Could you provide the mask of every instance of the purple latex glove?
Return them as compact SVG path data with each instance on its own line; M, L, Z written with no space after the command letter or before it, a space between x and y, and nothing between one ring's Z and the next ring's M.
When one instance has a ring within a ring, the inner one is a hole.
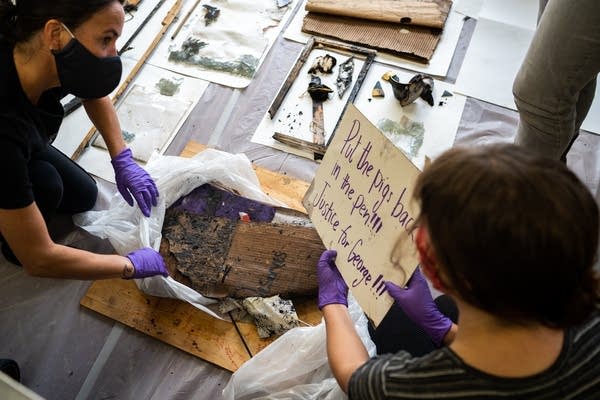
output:
M111 160L115 173L117 187L121 195L130 206L133 206L132 194L135 199L141 211L146 217L150 216L151 207L157 205L158 190L153 180L148 173L133 160L131 150L128 147Z
M452 321L441 313L437 307L431 295L427 282L418 268L415 271L406 288L402 288L389 281L385 282L386 289L391 296L402 308L409 318L424 330L438 348L442 343L444 338L452 325Z
M348 292L348 288L339 271L335 263L335 258L337 255L337 251L333 250L326 250L321 255L317 265L317 274L319 287L318 300L318 306L320 310L325 306L329 304L341 304L348 306L347 300Z
M134 269L134 273L132 277L126 279L135 279L148 277L157 275L161 275L165 277L169 276L165 263L161 255L153 249L147 247L131 252L126 257L132 262Z

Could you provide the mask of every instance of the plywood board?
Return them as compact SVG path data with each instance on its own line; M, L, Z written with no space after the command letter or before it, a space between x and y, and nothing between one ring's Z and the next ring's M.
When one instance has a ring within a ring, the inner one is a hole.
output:
M228 370L234 372L246 361L273 342L277 338L259 339L255 324L222 321L212 317L181 300L155 297L146 295L139 290L133 281L118 280L95 281L82 299L81 305L182 350ZM261 182L266 182L275 193L289 198L299 205L309 184L257 167L257 173ZM309 325L318 324L321 320L321 314L317 307L315 298L294 299L294 304L300 320ZM191 141L180 155L190 157L206 148L204 145Z
M233 372L244 362L251 358L233 324L229 322L216 319L205 313L198 310L190 304L181 300L149 296L140 291L133 281L117 279L95 281L82 299L81 305L182 350Z

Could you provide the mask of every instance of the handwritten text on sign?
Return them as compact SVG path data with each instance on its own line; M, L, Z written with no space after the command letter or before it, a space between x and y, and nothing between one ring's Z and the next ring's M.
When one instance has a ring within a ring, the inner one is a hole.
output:
M390 280L401 285L405 284L418 263L410 228L418 214L418 206L411 200L413 186L419 171L403 153L398 149L351 104L349 104L311 185L304 198L303 203L326 247L337 250L336 264L358 302L372 321L378 325L394 302L386 293L384 282Z

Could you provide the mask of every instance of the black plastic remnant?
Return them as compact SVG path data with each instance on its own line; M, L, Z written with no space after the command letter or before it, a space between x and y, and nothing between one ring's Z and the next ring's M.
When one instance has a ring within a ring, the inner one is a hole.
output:
M322 84L320 79L317 75L312 75L311 80L308 85L308 89L307 90L313 101L322 102L328 99L328 95L334 91L326 85Z
M426 101L432 107L434 103L432 94L433 88L433 79L431 76L423 74L414 75L407 84L401 83L397 75L390 76L389 81L392 86L394 95L400 102L401 106L405 106L411 104L419 97Z

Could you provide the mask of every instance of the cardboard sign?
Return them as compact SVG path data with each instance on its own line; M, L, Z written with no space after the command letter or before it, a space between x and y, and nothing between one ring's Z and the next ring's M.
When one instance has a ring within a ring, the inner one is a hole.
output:
M312 183L303 200L304 205L326 247L337 250L336 264L352 293L365 312L375 325L379 324L393 303L393 299L386 293L384 282L390 280L399 285L404 285L418 264L418 258L411 229L419 212L418 206L412 199L413 187L420 170L351 104L349 104Z

